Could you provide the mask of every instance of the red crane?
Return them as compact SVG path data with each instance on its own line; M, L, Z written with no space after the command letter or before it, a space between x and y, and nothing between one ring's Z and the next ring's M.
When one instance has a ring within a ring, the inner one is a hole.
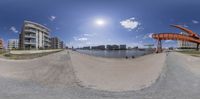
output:
M192 31L186 28L182 27L178 25L170 25L176 28L180 29L189 34L190 35L186 35L174 33L156 33L152 35L152 39L153 38L157 40L157 47L156 52L159 53L157 52L162 52L162 45L161 40L173 40L186 41L190 42L197 43L197 45L196 49L198 50L199 48L200 40L200 36L196 33L195 33Z

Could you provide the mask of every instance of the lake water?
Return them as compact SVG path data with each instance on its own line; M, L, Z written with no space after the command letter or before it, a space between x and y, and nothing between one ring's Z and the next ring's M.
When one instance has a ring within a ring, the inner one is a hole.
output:
M101 57L112 58L125 58L126 56L130 57L135 56L133 57L137 57L153 53L153 51L147 50L142 51L140 50L76 50L77 52L89 55Z

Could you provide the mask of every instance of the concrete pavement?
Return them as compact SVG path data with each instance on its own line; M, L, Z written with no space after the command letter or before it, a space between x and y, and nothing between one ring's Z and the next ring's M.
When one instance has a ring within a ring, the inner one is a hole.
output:
M135 91L113 92L96 90L91 88L87 88L83 86L78 85L77 79L74 74L75 74L71 63L70 58L66 51L57 53L35 59L23 61L24 60L14 60L0 59L0 98L4 99L56 99L54 98L63 99L200 99L200 77L197 73L197 71L193 71L189 66L193 66L197 69L200 69L190 60L194 59L187 59L192 57L178 53L171 52L166 58L163 70L156 82L149 87L141 90ZM199 58L195 58L195 62L198 63L200 60Z

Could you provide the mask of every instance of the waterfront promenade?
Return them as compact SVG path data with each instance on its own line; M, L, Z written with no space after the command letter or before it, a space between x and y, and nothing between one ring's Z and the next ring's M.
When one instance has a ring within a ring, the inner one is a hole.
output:
M114 91L119 91L138 90L147 87L148 87L153 83L154 83L159 76L164 66L165 60L165 55L164 53L160 54L152 54L141 57L134 59L127 59L123 58L121 59L96 57L78 53L76 52L71 52L71 59L73 67L76 72L77 76L81 82L82 85L101 90ZM157 57L159 57L159 61L157 61Z
M194 57L179 53L175 52L169 53L166 57L165 53L159 54L149 55L134 59L110 59L100 58L78 54L74 52L67 53L67 51L60 52L37 58L28 60L14 60L4 59L0 58L0 98L13 99L56 99L54 98L63 99L131 99L135 98L140 99L174 99L172 98L181 99L199 99L200 95L200 84L200 77L198 64L200 64L200 58ZM141 87L141 85L145 85L147 87ZM95 87L91 85L97 85ZM150 81L154 81L150 83ZM133 86L130 88L128 87Z

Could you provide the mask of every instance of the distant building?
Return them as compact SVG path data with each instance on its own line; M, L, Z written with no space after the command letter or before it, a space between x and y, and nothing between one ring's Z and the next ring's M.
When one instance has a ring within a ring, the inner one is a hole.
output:
M51 48L54 49L64 49L65 47L64 42L62 41L57 37L53 37L50 39L51 43Z
M58 37L53 37L49 40L51 40L51 48L54 49L60 49L61 48L61 44L60 41Z
M4 48L3 39L0 39L0 49L3 49Z
M81 49L85 50L90 50L90 46L86 46Z
M114 51L115 50L119 50L119 45L112 45Z
M60 48L63 49L65 48L64 42L62 41L60 41Z
M34 22L28 21L24 21L24 25L23 25L21 33L19 37L19 48L24 50L37 49L35 50L40 49L46 49L50 48L50 30L46 27L40 24Z
M108 50L113 50L112 45L107 45L106 48Z
M108 45L106 46L107 50L119 50L120 48L120 46L118 45Z
M8 49L13 50L14 49L18 49L19 45L18 47L19 41L18 39L9 39L8 42Z
M178 41L178 48L189 49L194 49L198 46L196 45L198 44L190 42L186 41ZM182 32L179 34L188 35L187 33L183 32Z
M105 50L105 45L101 45L97 46L92 46L91 49L94 50Z
M120 45L120 50L126 50L126 45Z

